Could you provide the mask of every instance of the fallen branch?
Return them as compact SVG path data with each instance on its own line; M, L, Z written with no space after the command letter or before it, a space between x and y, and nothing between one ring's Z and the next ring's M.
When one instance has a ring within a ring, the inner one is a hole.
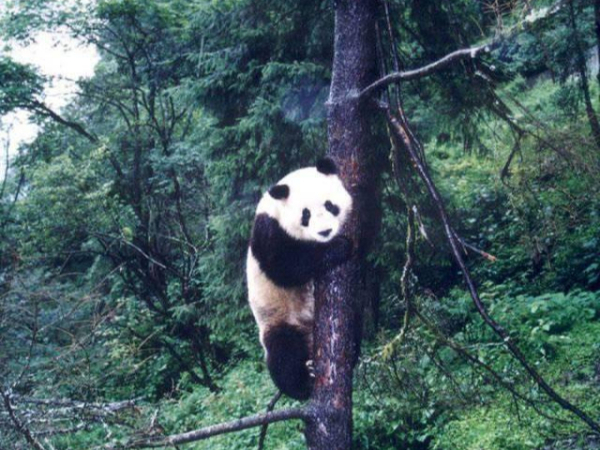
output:
M12 405L11 400L11 391L0 391L0 394L2 398L4 407L14 427L18 432L24 436L26 440L31 446L33 448L37 450L46 450L35 437L29 429L17 416Z
M42 431L35 433L39 436L48 437L59 435L69 435L74 434L80 431L89 429L90 425L89 423L84 423L82 422L72 427L64 428L53 428Z
M17 403L41 405L54 408L79 410L83 409L96 410L96 412L113 413L129 408L133 408L141 398L115 402L105 403L87 402L65 399L41 399L17 395L13 395L12 400Z
M238 431L271 423L295 419L299 419L306 420L310 418L309 410L305 407L280 410L275 412L263 413L224 423L210 426L184 433L167 436L158 436L142 437L125 444L124 448L149 448L173 446L200 440L214 436Z
M47 437L58 435L72 434L88 429L94 424L122 426L129 426L127 422L121 415L122 411L135 409L138 399L104 403L96 402L88 402L66 399L44 399L21 396L9 389L0 393L1 400L3 400L4 408L0 408L0 424L13 429L22 434L30 445L38 450L52 447Z

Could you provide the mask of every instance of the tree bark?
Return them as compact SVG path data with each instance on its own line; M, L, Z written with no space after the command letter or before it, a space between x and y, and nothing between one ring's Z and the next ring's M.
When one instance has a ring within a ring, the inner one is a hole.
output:
M375 79L375 18L376 4L374 0L338 0L335 4L335 36L332 80L328 105L329 155L336 161L341 177L354 199L354 206L344 232L355 243L355 253L350 262L317 280L315 288L315 320L314 341L315 385L312 397L310 417L307 421L306 438L309 449L350 449L352 441L352 382L353 364L358 356L354 341L360 331L358 298L361 287L361 269L364 265L364 256L376 229L377 214L373 212L377 207L377 178L368 146L370 127L367 103L360 100L358 94Z

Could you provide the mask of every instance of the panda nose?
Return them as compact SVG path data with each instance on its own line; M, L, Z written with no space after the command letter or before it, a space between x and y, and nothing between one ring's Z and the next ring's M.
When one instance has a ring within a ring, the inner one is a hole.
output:
M322 231L318 233L320 235L324 237L330 236L328 235L331 233L332 229L328 229L323 231Z

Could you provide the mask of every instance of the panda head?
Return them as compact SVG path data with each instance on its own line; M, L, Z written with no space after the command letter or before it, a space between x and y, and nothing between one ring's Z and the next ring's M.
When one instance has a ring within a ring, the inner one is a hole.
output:
M334 162L330 159L323 159L318 161L316 167L309 167L297 170L289 174L272 187L263 198L258 212L265 212L278 221L281 227L293 238L305 241L327 242L339 234L352 206L352 198L343 185Z

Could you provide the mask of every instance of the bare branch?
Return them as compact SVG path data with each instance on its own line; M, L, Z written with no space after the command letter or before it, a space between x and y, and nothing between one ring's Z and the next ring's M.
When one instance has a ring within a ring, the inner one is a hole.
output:
M393 83L408 81L423 78L448 66L456 61L468 58L473 59L477 57L480 53L489 51L490 47L487 43L486 45L457 50L432 63L416 69L406 71L394 72L387 75L371 84L361 91L358 97L363 98L368 96L380 90Z
M517 132L515 137L515 141L512 149L507 159L507 160L500 173L501 180L504 180L505 177L509 176L510 172L510 166L515 155L519 152L521 148L520 144L523 136L523 132Z
M169 270L169 268L149 255L145 252L139 247L134 244L129 240L123 237L117 237L100 233L93 233L93 235L101 237L106 238L112 239L118 242L120 242L132 248L142 255L145 258L152 263L156 265L165 270Z
M68 399L58 399L50 398L44 399L21 396L9 389L0 393L4 404L4 412L0 407L0 422L4 419L5 425L12 428L24 436L34 449L41 450L45 447L53 448L47 437L57 435L72 434L87 429L93 424L112 425L120 427L124 426L131 427L121 413L126 410L136 411L137 399L105 403L97 402L86 402ZM45 446L40 442L45 441Z
M0 202L4 196L4 194L8 178L10 166L10 145L11 147L10 138L10 132L12 127L8 127L8 129L6 132L6 137L4 142L5 154L5 166L4 175L0 189Z
M39 326L38 322L39 318L39 301L36 299L34 303L33 319L32 334L26 359L26 363L22 368L19 374L15 379L15 380L12 384L13 389L20 383L24 376L28 373L30 368L33 355L34 348L37 342L37 335L39 331Z
M268 422L262 425L259 437L258 450L263 450L265 440L268 428ZM267 413L271 412L274 408L279 399L282 397L282 392L278 391L273 397L269 403L266 410Z
M558 12L561 8L565 0L560 0L551 6L542 10L536 14L531 14L504 31L490 42L486 44L469 48L457 50L432 63L416 69L405 71L398 71L396 62L396 72L387 75L368 86L358 94L358 98L364 98L380 90L393 83L413 80L423 78L430 75L435 72L440 70L457 61L468 58L474 59L482 52L488 53L493 46L499 42L500 38L506 38L511 36L525 27L532 27L534 23L545 19ZM395 46L391 51L396 52ZM397 54L393 57L397 60Z
M141 398L136 398L122 401L107 403L86 402L67 399L42 399L13 395L13 399L18 403L39 405L58 408L79 410L84 409L95 410L98 412L110 414L120 411L124 409L133 408Z
M167 436L159 436L143 437L126 444L124 448L150 448L170 446L192 442L205 439L214 436L239 431L246 429L276 422L297 419L307 420L310 416L309 410L305 407L280 410L275 412L263 413L224 423L210 426L196 430L184 433Z
M55 121L75 131L79 134L83 136L91 142L96 143L98 142L98 138L89 132L80 124L76 122L70 121L64 118L43 103L38 101L34 101L32 107L28 108L44 116L49 117Z
M2 396L3 403L8 415L16 430L24 436L26 440L34 449L39 450L46 450L42 444L35 438L31 432L21 421L16 415L16 414L11 403L11 395L10 391L0 391L0 395Z

